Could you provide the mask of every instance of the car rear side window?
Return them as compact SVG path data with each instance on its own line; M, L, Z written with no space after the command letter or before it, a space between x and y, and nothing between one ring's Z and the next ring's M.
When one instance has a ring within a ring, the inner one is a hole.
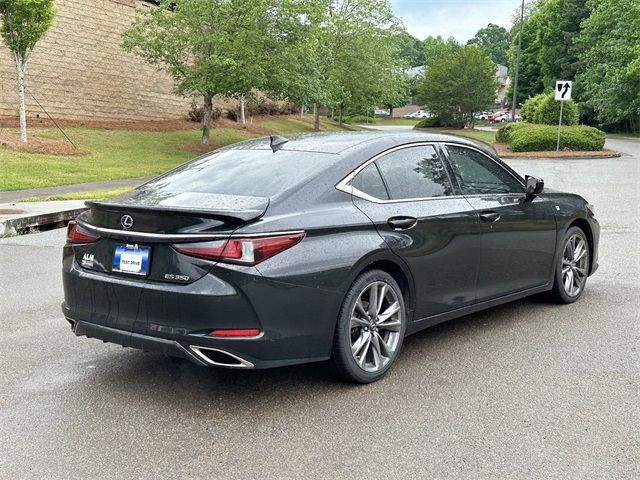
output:
M391 199L414 199L447 196L452 194L452 188L445 167L432 146L416 146L397 150L381 157L375 162L379 168L389 192Z
M357 175L352 182L352 187L372 197L383 200L388 200L389 196L381 176L375 164L371 163L360 172Z
M339 161L341 156L323 153L280 150L275 153L270 150L252 149L229 149L196 159L144 185L145 190L151 190L159 196L172 192L197 192L232 195L271 197L303 183L315 175Z
M523 188L519 181L501 166L483 154L475 150L463 147L447 145L447 147L454 169L455 174L463 194L469 195L478 194L507 193L523 193Z

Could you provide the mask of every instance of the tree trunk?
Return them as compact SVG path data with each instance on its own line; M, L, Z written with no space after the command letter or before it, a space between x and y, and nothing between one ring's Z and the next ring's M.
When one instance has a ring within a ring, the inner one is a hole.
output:
M314 103L313 107L314 119L314 131L320 131L320 114L319 109L317 103Z
M240 99L240 118L242 126L246 125L245 108L245 96L241 94Z
M25 64L22 58L16 53L15 58L17 73L18 87L19 109L20 141L23 143L27 143L26 107L25 104Z
M342 126L343 126L343 104L341 103L338 108L339 121L339 125Z
M305 107L303 104L300 109L300 115L301 119L303 119L305 114Z
M389 118L393 118L393 113L394 107L390 107L389 110Z
M212 110L213 106L212 103L213 95L204 95L204 101L203 108L204 112L202 124L202 145L210 145L210 134L211 124Z

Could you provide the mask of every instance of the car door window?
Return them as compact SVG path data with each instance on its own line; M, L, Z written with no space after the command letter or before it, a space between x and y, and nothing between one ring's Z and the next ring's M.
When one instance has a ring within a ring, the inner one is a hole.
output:
M360 172L357 175L352 182L353 188L365 194L380 200L388 200L389 196L381 176L375 163L371 163Z
M446 170L435 149L431 146L416 146L397 150L381 157L376 161L388 190L391 199L414 199L446 196L452 194L452 187Z
M448 145L447 149L453 165L455 174L462 192L467 195L479 194L522 193L524 189L517 179L501 166L483 154L475 150L458 146L452 146Z

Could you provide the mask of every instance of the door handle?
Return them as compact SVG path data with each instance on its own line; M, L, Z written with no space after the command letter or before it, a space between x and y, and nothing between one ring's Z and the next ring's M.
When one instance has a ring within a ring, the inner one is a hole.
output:
M498 212L492 211L485 211L480 213L480 217L483 221L491 223L498 221L500 219L500 215Z
M416 225L417 221L416 217L402 216L394 217L389 218L387 222L389 226L395 230L404 230L409 229Z

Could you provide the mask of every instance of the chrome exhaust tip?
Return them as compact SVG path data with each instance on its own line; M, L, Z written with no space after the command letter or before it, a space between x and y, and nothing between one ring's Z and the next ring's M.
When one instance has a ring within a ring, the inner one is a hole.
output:
M254 364L234 354L216 348L192 345L190 345L190 349L201 359L208 365L219 366L230 368L253 368Z

